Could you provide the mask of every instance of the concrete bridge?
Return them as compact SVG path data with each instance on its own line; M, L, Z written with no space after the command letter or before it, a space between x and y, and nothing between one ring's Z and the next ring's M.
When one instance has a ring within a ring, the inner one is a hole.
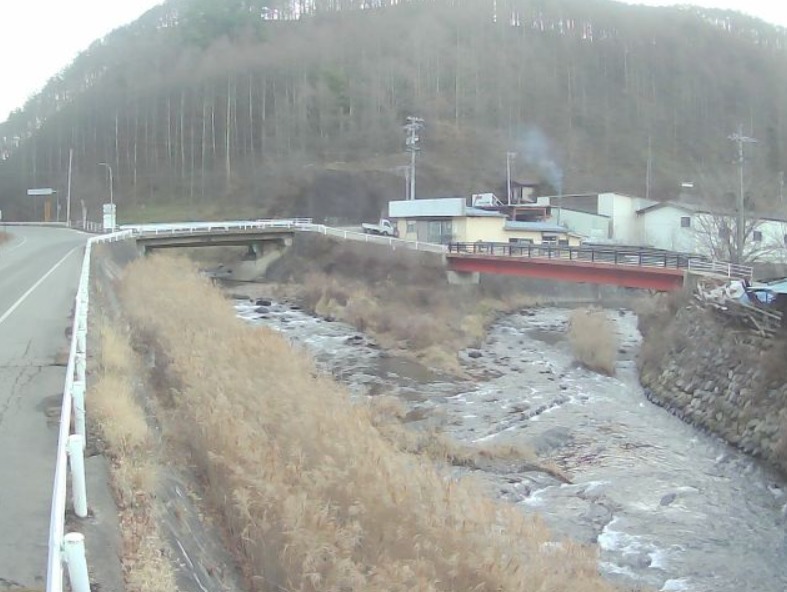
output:
M260 258L266 251L266 244L279 250L291 244L295 233L299 230L309 229L313 225L310 219L290 219L286 220L268 220L225 222L207 222L135 225L123 228L132 231L139 250L143 255L158 249L227 246L248 246L250 255Z

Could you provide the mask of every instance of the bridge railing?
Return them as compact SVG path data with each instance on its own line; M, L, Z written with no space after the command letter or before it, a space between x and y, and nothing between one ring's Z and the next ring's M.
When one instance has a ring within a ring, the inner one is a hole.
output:
M692 259L689 263L689 270L698 273L704 273L726 277L732 279L746 279L751 280L753 276L753 267L749 266L717 261L710 261L698 259Z
M72 592L89 592L90 588L84 550L84 536L79 533L65 533L65 522L67 490L67 474L70 467L74 514L81 518L86 517L88 512L84 467L84 452L86 440L85 398L86 384L87 338L91 250L94 243L109 242L131 238L132 232L124 231L90 238L86 244L75 303L70 347L60 415L58 442L50 517L46 592L63 592L63 566L67 566ZM72 415L74 420L72 434Z
M300 232L312 232L344 239L379 244L387 245L395 249L399 248L436 253L446 253L446 247L442 245L420 241L409 241L391 237L335 228L321 224L316 224L309 218L294 218L292 219L264 219L252 221L200 222L130 225L124 225L122 228L140 236L173 235L183 235L206 232L212 233L246 231L270 229L288 229Z
M420 241L410 241L392 237L334 228L329 226L312 224L309 228L302 228L306 230L345 239L377 244L389 245L393 248L400 248L419 251L444 254L447 250L446 246L438 244Z
M476 242L472 243L449 243L448 254L473 255L485 255L559 260L575 262L600 263L644 267L683 269L689 267L691 256L654 249L629 249L598 247L543 245L514 243L493 243Z
M313 225L311 218L293 218L291 219L265 219L245 221L197 222L163 223L130 225L123 225L122 229L138 234L146 235L173 234L185 234L207 232L230 232L273 228L292 229L303 229Z

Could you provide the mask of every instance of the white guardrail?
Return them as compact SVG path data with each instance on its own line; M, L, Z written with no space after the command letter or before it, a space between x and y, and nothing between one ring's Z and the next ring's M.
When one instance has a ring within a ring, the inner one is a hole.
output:
M86 441L85 397L86 385L87 341L89 290L91 251L93 243L118 241L133 237L129 230L93 237L87 241L75 303L70 349L66 372L60 420L56 464L51 507L46 592L63 592L63 567L67 567L72 592L91 592L85 554L84 537L81 533L65 533L65 520L67 489L67 469L71 471L71 485L74 513L83 519L88 513L84 466L84 453ZM71 432L72 414L74 419L74 433Z
M751 280L753 276L753 267L725 262L719 261L708 261L695 258L690 258L688 266L689 271L723 276L732 279L734 278L741 279L745 278Z
M418 241L409 241L392 237L341 229L315 223L309 218L295 218L293 219L266 219L251 221L200 222L129 225L121 227L140 235L161 235L188 234L200 232L227 232L273 228L288 229L305 232L313 232L321 234L355 241L387 245L393 248L401 248L426 252L441 253L447 252L446 246L433 243Z

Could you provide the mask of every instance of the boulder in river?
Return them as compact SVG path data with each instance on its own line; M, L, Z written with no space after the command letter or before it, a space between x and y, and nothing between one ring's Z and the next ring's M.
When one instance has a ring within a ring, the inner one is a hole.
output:
M553 450L562 448L569 445L574 442L574 437L569 429L564 427L554 427L537 436L531 441L531 445L539 456Z

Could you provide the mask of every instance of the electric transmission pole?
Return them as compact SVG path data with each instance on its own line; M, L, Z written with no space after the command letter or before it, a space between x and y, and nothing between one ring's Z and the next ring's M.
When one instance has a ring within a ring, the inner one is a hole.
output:
M419 144L420 140L418 133L423 127L424 123L423 119L418 117L410 116L407 119L408 123L403 127L407 133L406 144L406 150L410 152L411 156L410 171L409 179L410 183L410 189L408 199L415 200L416 158L416 154L420 149Z
M740 184L738 200L738 218L736 232L736 263L742 263L745 238L745 224L744 195L744 144L749 143L756 143L757 140L743 135L743 127L741 124L738 131L727 138L738 144L738 154L739 176Z

